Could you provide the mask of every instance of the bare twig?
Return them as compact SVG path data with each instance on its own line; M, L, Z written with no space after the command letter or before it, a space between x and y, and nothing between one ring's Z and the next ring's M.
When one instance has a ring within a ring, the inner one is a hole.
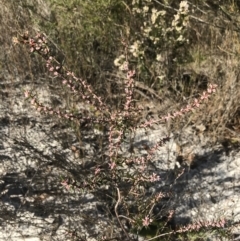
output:
M160 237L172 234L173 233L175 232L173 231L170 232L158 235L152 238L145 240L143 241L148 241L153 240Z
M118 187L117 189L116 187L118 195L118 199L115 206L115 213L119 223L127 238L130 240L130 238L128 234L122 224L119 218L118 211L117 210L118 206L121 201L121 195Z

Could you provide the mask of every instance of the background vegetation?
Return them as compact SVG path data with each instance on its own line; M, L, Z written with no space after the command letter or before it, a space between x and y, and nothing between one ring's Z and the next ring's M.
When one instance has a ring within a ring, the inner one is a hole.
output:
M239 2L234 0L222 1L189 1L189 10L186 15L182 14L178 20L175 16L179 13L179 1L135 0L96 0L93 5L87 0L65 0L32 1L22 0L16 5L14 1L3 1L3 7L1 11L1 40L2 45L1 58L1 68L14 76L21 75L33 79L40 75L44 75L44 69L35 56L35 61L22 50L16 49L10 39L26 30L31 31L39 30L46 33L54 46L58 60L66 65L78 76L87 79L98 93L104 95L108 101L113 101L112 105L116 104L116 90L120 88L118 68L122 61L121 56L127 52L130 62L137 68L138 80L137 86L139 98L151 108L151 103L155 107L155 111L161 113L165 110L174 109L199 94L202 90L206 89L207 83L213 82L219 85L219 94L213 104L199 116L193 116L190 122L197 124L197 120L205 125L214 142L227 136L231 140L235 140L239 122L239 108L237 102L239 95L238 81L239 75L239 54L240 50L239 41ZM176 124L181 128L181 123Z

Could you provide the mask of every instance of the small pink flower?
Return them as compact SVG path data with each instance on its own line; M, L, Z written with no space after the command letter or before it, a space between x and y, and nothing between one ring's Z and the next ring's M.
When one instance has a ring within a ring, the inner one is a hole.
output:
M201 100L208 99L209 95L204 91L201 97Z
M192 110L193 108L192 109L191 105L187 105L185 109L186 112L188 112Z
M213 84L214 85L210 84L208 90L209 93L215 92L216 90L217 85Z
M150 177L150 182L153 182L161 180L160 179L159 175L158 177L154 172Z
M221 221L220 219L220 223L219 221L221 227L224 227L226 222L223 218Z
M100 168L96 168L95 170L95 174L96 176L99 172L100 174L101 169Z
M24 92L25 98L28 98L30 95L28 90L27 90Z
M30 38L29 40L29 44L33 46L34 45L35 45L34 39Z
M198 99L194 99L194 106L199 107L200 106L199 101Z
M116 166L116 163L115 162L111 162L110 164L109 162L109 166L112 171Z
M68 191L71 187L71 185L69 185L67 180L63 180L65 181L61 182L62 186L64 186Z
M36 100L33 98L31 101L31 103L32 105L36 104Z
M173 117L169 114L163 118L167 121Z
M148 217L145 217L145 219L142 219L143 225L144 226L146 227L149 226L149 225L153 220Z

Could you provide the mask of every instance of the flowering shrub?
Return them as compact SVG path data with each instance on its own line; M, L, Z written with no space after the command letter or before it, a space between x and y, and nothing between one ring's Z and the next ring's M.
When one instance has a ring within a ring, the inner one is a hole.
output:
M181 62L179 58L180 54L177 54L179 48L185 44L185 47L188 43L188 36L189 14L189 6L187 1L181 1L179 7L178 11L173 14L170 13L165 10L158 10L160 5L156 5L155 0L146 0L142 1L136 0L132 0L131 9L138 26L139 30L132 34L129 49L128 47L129 60L137 64L137 68L140 73L151 73L156 76L149 76L146 78L153 77L157 77L160 82L167 80L168 74L166 66L168 61L166 57L170 55L169 51L173 51L172 56L175 63ZM125 59L124 55L122 53L114 62L116 66L117 66L121 69Z
M109 194L115 202L114 211L120 226L128 238L128 233L122 222L123 219L127 220L132 227L140 229L148 226L157 218L153 212L155 205L161 201L169 193L155 192L149 198L146 194L149 186L156 182L161 182L161 178L157 172L153 172L149 167L158 148L166 143L170 139L168 136L159 138L155 145L149 147L146 155L138 156L132 155L130 148L128 155L124 155L122 151L122 146L125 141L132 138L138 129L149 129L154 125L178 118L196 109L214 93L216 89L216 85L210 84L208 89L198 98L194 99L192 103L179 110L157 119L150 119L137 123L136 118L143 109L134 102L135 79L136 73L135 69L130 69L127 56L125 56L125 61L121 68L125 76L124 81L124 103L117 109L113 109L104 99L96 94L86 80L80 78L60 64L51 54L48 39L45 34L38 34L34 37L30 37L28 32L18 38L14 38L14 42L23 44L29 46L30 52L38 54L46 61L46 67L50 75L56 78L72 93L77 93L80 101L92 111L82 114L75 110L55 109L50 106L46 106L38 100L37 95L30 90L25 90L25 97L37 111L43 114L54 115L61 119L74 122L77 126L87 122L90 125L101 125L105 131L107 138L104 151L104 158L100 161L93 162L93 168L81 178L81 183L76 184L74 181L67 179L61 182L62 186L67 189L72 189L76 188L87 191L99 191ZM180 15L184 16L187 11L187 7L182 4L180 7ZM152 22L155 22L157 17L163 14L152 11ZM179 18L175 17L175 28L178 24ZM169 210L169 219L172 218L173 212ZM182 231L188 230L183 228Z

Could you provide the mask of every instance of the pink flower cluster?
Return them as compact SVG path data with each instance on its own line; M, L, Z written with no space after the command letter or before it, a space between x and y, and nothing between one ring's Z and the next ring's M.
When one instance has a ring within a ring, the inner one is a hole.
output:
M82 185L94 188L101 182L101 177L106 177L108 174L111 175L111 180L120 180L114 177L124 178L132 185L128 194L133 193L136 197L144 196L144 192L139 191L142 184L160 181L160 177L155 173L150 173L147 167L156 153L156 150L171 139L168 137L163 138L151 147L147 146L143 146L146 151L144 156L137 157L133 155L124 158L121 154L121 144L123 143L126 133L135 133L137 128L148 128L156 124L180 117L200 107L203 102L208 100L211 94L215 92L217 85L209 85L208 89L204 92L190 104L176 112L170 113L158 119L151 119L139 125L135 121L138 114L141 110L135 106L133 101L135 84L135 70L129 69L128 61L125 62L124 69L125 76L124 81L125 86L124 91L125 98L123 103L117 111L103 102L100 96L96 95L91 87L86 80L76 77L74 73L69 71L50 55L47 38L44 34L37 34L34 38L30 38L27 33L23 35L21 40L15 40L15 42L27 44L30 48L30 52L35 52L41 55L46 60L46 68L53 77L60 80L63 85L66 86L71 93L77 93L83 103L90 105L95 112L91 114L72 113L66 110L55 109L44 105L39 102L34 94L27 90L25 92L25 98L30 100L33 107L40 112L55 115L59 118L64 118L79 123L83 122L99 124L100 123L107 127L108 141L108 151L105 162L94 166L91 180L87 179L83 181ZM175 231L179 233L199 229L202 227L224 227L225 221L221 220L217 222L198 222L194 224L190 224ZM138 216L143 226L148 227L153 221L151 215L152 209L155 203L160 201L165 195L159 192L156 196L152 196L152 200L148 200L152 207L146 216L142 219L143 215ZM121 172L117 173L119 163L124 164L134 164L134 173ZM61 185L69 191L75 185L67 179L61 182ZM119 184L117 181L114 184L119 194L119 202L123 202L129 197L125 196L120 198ZM170 210L168 220L172 219L174 212ZM117 204L115 212L117 216ZM105 168L110 172L108 173Z
M142 220L142 224L145 228L146 227L150 225L150 222L151 224L153 220L147 216L143 219Z
M170 119L174 119L178 117L182 116L187 113L194 110L194 109L199 108L202 103L207 100L208 100L212 93L213 93L216 91L217 85L213 84L210 84L207 90L208 91L204 91L201 96L197 99L195 98L192 104L187 105L185 108L180 109L180 111L173 112L172 114L168 113L168 115L164 116L157 120L153 119L149 120L139 126L145 128L147 127L150 127L155 124L165 121L169 121Z
M44 58L46 62L46 66L49 72L56 78L60 78L63 85L67 87L74 93L78 92L79 96L88 104L92 104L92 108L103 111L106 107L104 103L102 102L101 97L97 96L93 91L90 85L88 85L86 81L82 79L77 77L71 72L67 70L54 58L50 54L50 50L48 47L48 43L46 35L38 33L33 39L28 36L28 32L26 32L21 39L15 42L23 43L29 46L31 52L36 52Z
M226 221L223 219L216 221L199 221L195 223L191 224L190 224L179 229L177 232L180 233L191 231L197 231L202 228L215 228L213 227L220 228L224 228Z

